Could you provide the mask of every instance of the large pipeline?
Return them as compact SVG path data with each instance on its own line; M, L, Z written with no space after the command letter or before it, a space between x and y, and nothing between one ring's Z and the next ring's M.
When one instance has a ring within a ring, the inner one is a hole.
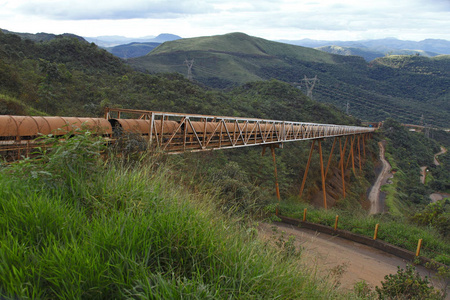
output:
M369 129L350 126L307 123L301 123L261 120L241 121L207 120L193 121L185 119L177 120L156 119L152 121L148 119L94 118L31 116L20 116L0 115L0 154L19 152L19 155L12 155L19 158L24 149L28 154L31 149L37 146L35 139L43 135L63 136L68 134L74 135L87 130L101 136L108 137L110 142L127 133L137 134L147 140L156 140L156 145L160 147L164 146L165 151L180 152L188 150L201 150L207 147L217 149L227 146L236 147L253 145L270 142L284 142L279 138L282 134L285 141L315 138L358 133L355 129L360 130Z

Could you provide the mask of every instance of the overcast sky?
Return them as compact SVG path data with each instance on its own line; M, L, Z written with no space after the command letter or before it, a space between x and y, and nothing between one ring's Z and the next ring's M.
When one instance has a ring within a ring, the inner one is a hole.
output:
M405 40L420 40L431 38L450 40L450 0L342 0L338 1L326 0L262 0L250 1L228 0L49 0L0 0L0 27L11 31L33 33L42 32L58 34L71 33L86 37L93 37L105 35L120 35L130 37L156 36L161 33L170 33L185 37L209 36L234 32L241 32L271 40L287 39L296 40L306 38L326 40L355 40L393 37Z

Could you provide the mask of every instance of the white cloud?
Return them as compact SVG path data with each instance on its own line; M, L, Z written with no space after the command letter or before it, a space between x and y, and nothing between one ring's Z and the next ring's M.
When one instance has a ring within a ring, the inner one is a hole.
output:
M380 38L388 36L417 40L428 38L441 38L450 40L450 0L342 0L338 2L333 0L252 0L248 1L230 0L111 0L80 0L76 1L60 0L0 0L0 27L14 31L31 32L40 31L54 33L70 32L84 36L107 35L146 36L167 32L186 37L220 34L238 31L269 39L300 39L306 37L310 38L331 39Z
M113 0L109 1L101 0L97 1L87 0L80 0L76 1L66 0L52 0L36 0L23 3L17 7L20 12L31 15L47 17L51 19L68 20L90 20L113 19L121 20L141 18L164 19L178 18L185 15L209 13L213 11L213 6L204 1L151 0L137 0L127 1Z

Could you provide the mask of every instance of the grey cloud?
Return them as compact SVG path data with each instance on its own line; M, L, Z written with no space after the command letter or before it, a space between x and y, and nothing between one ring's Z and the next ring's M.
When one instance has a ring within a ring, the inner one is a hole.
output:
M166 19L177 18L184 15L201 14L213 12L213 7L204 1L183 1L171 0L167 1L159 0L156 1L134 0L126 2L120 1L93 1L79 1L75 2L71 1L46 2L38 1L28 2L18 8L23 12L32 15L44 16L49 18L63 20L89 20L112 19L130 19L145 18Z

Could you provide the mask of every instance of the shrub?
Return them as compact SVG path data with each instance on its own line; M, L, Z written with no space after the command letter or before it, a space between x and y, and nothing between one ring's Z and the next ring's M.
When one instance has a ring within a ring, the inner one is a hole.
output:
M427 277L422 278L418 272L416 272L415 267L411 265L407 265L405 270L399 267L396 274L386 275L381 287L376 286L376 291L378 294L380 299L441 299L440 295L433 287L429 285L430 283Z

